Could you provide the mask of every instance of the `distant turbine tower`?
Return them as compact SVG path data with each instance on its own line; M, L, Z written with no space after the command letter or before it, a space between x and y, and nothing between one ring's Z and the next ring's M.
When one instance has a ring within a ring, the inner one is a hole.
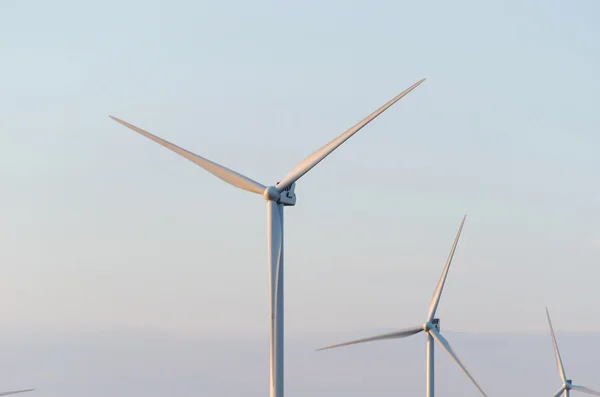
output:
M4 392L0 392L0 396L10 395L15 394L27 392L33 391L36 389L27 389L23 390L14 391Z
M570 391L575 390L583 392L591 395L600 396L600 392L595 391L583 386L572 385L572 380L567 379L558 347L555 335L549 313L546 307L546 312L551 333L552 337L556 360L560 376L563 384L559 391L553 397L558 397L564 393L564 397L570 397Z
M294 206L296 202L295 189L295 182L342 144L370 122L419 85L426 79L422 79L395 97L364 119L330 142L316 151L301 162L276 185L267 187L245 176L186 150L115 117L111 118L193 162L224 181L238 188L261 195L267 200L267 231L270 280L270 397L283 397L284 393L284 316L283 251L283 206Z
M428 316L426 322L422 325L376 336L335 345L319 349L318 351L344 346L374 341L403 338L425 331L427 334L427 361L426 365L427 371L427 388L426 393L427 397L434 397L434 345L433 340L437 341L446 352L463 371L475 385L482 395L486 397L485 393L470 374L454 352L448 342L440 333L440 324L439 319L435 317L436 312L452 260L466 219L466 214L461 223L441 277L436 288L432 299L430 305Z

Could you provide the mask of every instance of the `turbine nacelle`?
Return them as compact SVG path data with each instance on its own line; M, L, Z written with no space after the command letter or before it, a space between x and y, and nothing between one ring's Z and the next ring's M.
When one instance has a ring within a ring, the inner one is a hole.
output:
M572 380L569 379L565 381L565 388L568 390L570 390L572 385Z
M278 202L284 205L285 206L293 206L296 204L296 200L295 189L296 183L294 182L289 186L284 189L280 192L280 197ZM276 185L280 184L278 182Z
M426 322L423 326L423 328L425 332L429 332L431 330L436 330L439 334L440 330L440 320L437 318L435 318L430 321L431 322Z
M294 192L296 183L293 183L281 191L276 187L279 182L275 186L271 186L267 187L264 191L263 196L267 201L272 201L276 202L285 206L294 206L296 202L296 196Z

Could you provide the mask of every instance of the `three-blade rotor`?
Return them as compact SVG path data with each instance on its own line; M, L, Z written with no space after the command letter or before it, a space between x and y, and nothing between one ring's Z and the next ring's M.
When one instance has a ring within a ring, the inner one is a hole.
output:
M284 349L284 326L283 239L283 207L295 205L294 183L352 136L399 100L410 92L424 81L424 79L414 84L348 130L306 158L280 181L274 186L266 186L254 180L239 173L180 147L129 123L112 116L112 119L193 162L232 186L257 194L262 194L267 201L268 223L268 247L270 282L270 391L271 397L283 397Z
M125 121L113 116L109 116L114 120L178 154L193 162L229 184L238 188L254 193L267 195L266 186L230 169L180 147ZM371 114L333 140L316 151L301 162L276 185L275 189L280 193L293 184L347 140L382 113L426 80L422 79L402 92Z
M450 266L455 253L466 218L466 214L462 220L443 271L434 293L429 310L426 323L423 325L375 336L334 345L318 349L318 351L351 345L375 341L404 338L424 331L431 336L461 369L465 374L473 383L483 396L487 396L482 389L460 360L446 339L442 336L433 322L441 296L447 277Z

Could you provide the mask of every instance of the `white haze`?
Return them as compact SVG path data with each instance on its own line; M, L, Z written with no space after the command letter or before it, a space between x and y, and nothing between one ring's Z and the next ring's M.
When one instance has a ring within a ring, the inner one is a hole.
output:
M4 389L36 387L35 397L126 397L203 396L230 397L266 395L268 383L268 341L266 337L200 336L180 336L150 332L122 333L109 331L40 337L2 335L0 369L0 383ZM368 334L369 330L357 333L297 335L288 339L286 355L286 397L323 396L331 397L396 396L424 396L425 338L421 335L404 340L377 343L315 353L315 348L334 342ZM549 333L513 334L474 334L447 332L442 330L466 365L490 396L518 393L522 397L551 396L560 386ZM567 333L557 332L568 376L576 383L600 390L600 333ZM438 393L448 397L478 397L477 392L462 373L441 351L437 350L436 377Z

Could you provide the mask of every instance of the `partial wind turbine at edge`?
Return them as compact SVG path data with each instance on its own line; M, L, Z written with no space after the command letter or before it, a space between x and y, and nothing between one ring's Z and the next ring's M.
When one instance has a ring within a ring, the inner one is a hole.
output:
M562 359L559 350L554 330L551 319L549 313L547 306L546 308L546 313L551 334L553 343L556 361L561 379L563 383L562 387L553 397L558 397L562 394L564 394L564 397L570 397L570 391L573 390L579 391L587 394L596 396L600 396L600 392L591 389L584 386L572 384L572 380L567 378Z

